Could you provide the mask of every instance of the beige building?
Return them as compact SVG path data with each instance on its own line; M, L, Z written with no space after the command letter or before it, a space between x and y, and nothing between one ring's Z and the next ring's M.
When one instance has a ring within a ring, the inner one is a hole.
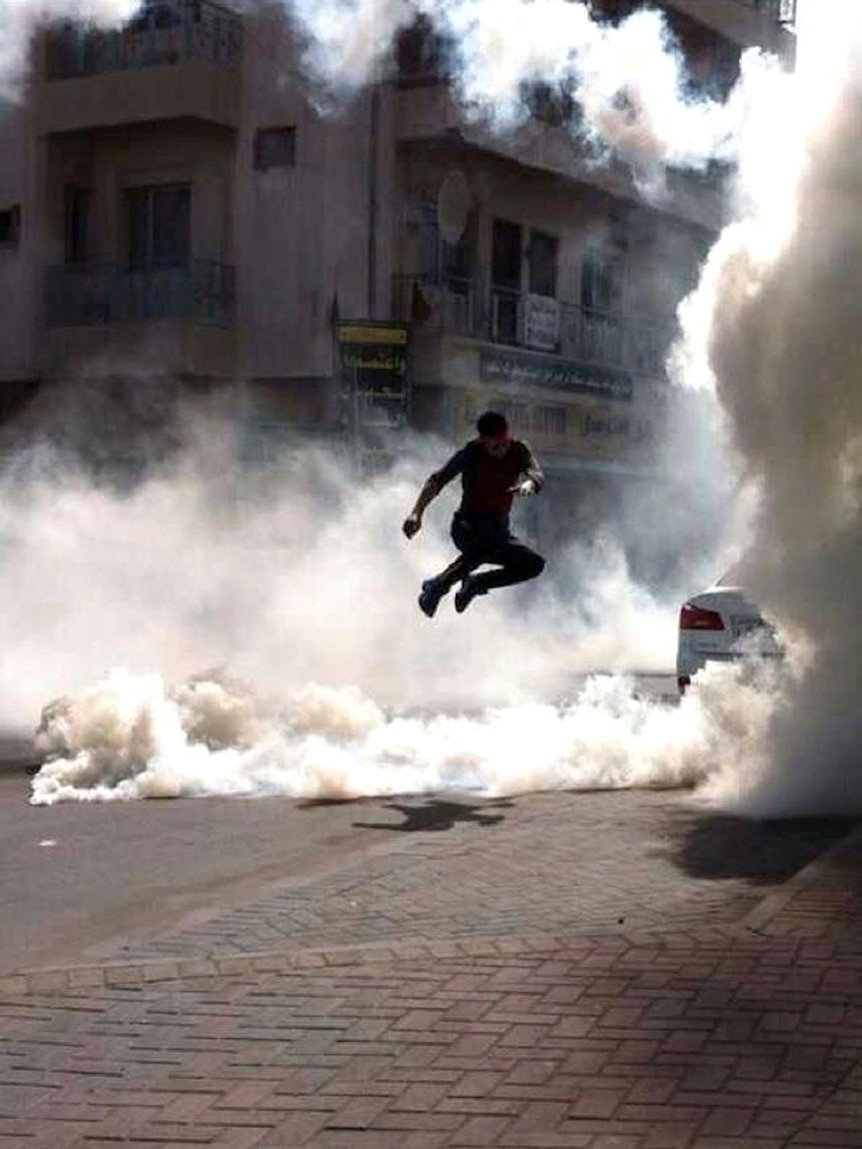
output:
M554 473L630 477L647 475L666 400L663 359L673 332L673 312L721 218L720 172L701 178L670 173L668 195L658 204L646 204L621 166L595 162L572 137L575 109L550 89L529 92L533 115L520 130L499 138L459 114L446 81L446 47L421 23L401 36L381 81L344 108L322 110L309 99L280 4L253 11L203 0L148 0L133 23L118 33L55 27L35 46L32 84L24 103L0 119L0 391L7 414L38 389L64 386L72 400L81 381L96 375L141 394L159 380L193 388L244 386L246 419L260 450L299 428L346 436L364 451L377 447L379 427L411 425L457 442L467 436L479 408L503 405L518 431L528 435ZM742 47L762 44L792 61L795 40L784 24L787 0L666 0L663 5L701 90L720 93L733 81ZM638 5L628 0L595 0L596 15L613 20Z

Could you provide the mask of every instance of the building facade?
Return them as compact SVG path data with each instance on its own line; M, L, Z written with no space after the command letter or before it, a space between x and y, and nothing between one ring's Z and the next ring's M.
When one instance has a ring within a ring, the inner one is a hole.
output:
M62 387L70 394L88 377L114 379L119 388L146 394L159 381L179 391L242 388L248 424L262 453L302 430L349 439L366 462L392 449L390 432L410 426L455 442L468 436L477 411L491 405L506 409L517 432L528 435L554 474L630 478L648 475L667 400L663 358L674 334L674 311L721 220L720 171L702 179L673 173L661 204L645 203L625 169L587 156L571 130L577 111L558 93L538 87L526 94L533 114L519 129L500 137L464 117L452 97L445 44L421 21L401 35L379 80L347 105L323 110L297 70L299 53L279 3L253 11L203 0L148 0L129 27L107 33L70 25L49 29L36 45L27 97L0 118L0 396L7 417L40 390ZM787 0L668 0L662 3L698 86L707 93L727 91L745 46L760 45L793 60ZM639 5L634 0L595 0L596 17L615 21Z

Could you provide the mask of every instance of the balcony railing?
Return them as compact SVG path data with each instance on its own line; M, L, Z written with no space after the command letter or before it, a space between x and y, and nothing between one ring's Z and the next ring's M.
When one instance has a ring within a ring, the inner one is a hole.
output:
M794 23L796 16L797 0L741 0L741 2L754 9L765 14L776 21L785 25Z
M49 268L47 280L47 320L49 326L78 326L174 319L217 326L232 326L235 313L235 273L233 267L213 261L194 260L186 266L133 269L111 266L71 266Z
M442 280L419 276L396 276L394 302L396 318L457 335L554 354L562 358L605 368L618 368L661 379L665 373L665 360L676 332L675 324L667 318L648 320L538 297L487 283L481 279L446 278Z
M49 80L65 79L198 60L226 68L236 68L241 56L243 31L241 18L235 13L209 0L151 0L133 20L120 29L103 29L71 22L56 26L49 32L46 48L46 73Z

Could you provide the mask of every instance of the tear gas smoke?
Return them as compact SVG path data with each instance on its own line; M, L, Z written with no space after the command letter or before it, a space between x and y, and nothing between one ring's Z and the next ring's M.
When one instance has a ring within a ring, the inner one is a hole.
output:
M33 34L41 26L53 21L72 20L109 26L118 25L132 17L140 6L140 0L4 0L0 10L0 97L15 97L26 72L28 52Z
M624 678L595 678L575 690L565 677L594 658L622 666L661 644L640 632L644 608L615 550L583 557L579 585L540 588L525 615L511 611L512 598L489 598L461 619L444 611L430 627L415 611L415 585L448 549L438 532L407 549L392 538L430 463L405 465L389 482L355 491L346 487L331 462L304 460L284 497L236 496L219 453L192 452L185 469L157 475L123 500L79 482L14 482L1 504L20 534L7 567L18 608L5 622L6 696L18 716L56 692L70 695L48 711L40 738L51 759L34 782L34 801L202 793L272 793L345 796L468 787L495 794L554 787L699 783L705 799L752 814L843 813L862 808L862 785L856 755L862 724L859 622L862 401L859 397L862 155L858 126L862 103L862 12L850 18L844 5L823 48L796 77L771 75L760 100L748 105L736 141L740 169L734 221L713 248L696 292L681 311L685 336L673 363L677 381L714 394L755 509L748 524L747 586L765 611L799 638L785 667L765 674L746 667L710 667L677 710L637 700ZM649 616L672 644L675 620L659 610ZM219 674L199 674L206 665L224 665L239 682ZM453 698L461 715L438 713ZM103 679L111 664L128 668Z
M769 769L744 797L743 808L752 813L847 813L862 809L862 780L857 749L862 738L860 608L862 394L860 389L862 310L862 143L858 128L862 106L862 14L856 5L818 4L819 29L807 47L798 77L786 81L784 94L752 127L748 157L742 169L745 216L726 231L710 256L699 291L687 306L688 347L699 354L697 379L715 387L759 502L746 562L748 587L763 607L810 643L808 670L780 692L769 732Z
M758 51L744 52L739 81L727 101L692 96L684 61L659 10L638 10L616 26L594 21L582 0L316 0L282 0L308 42L306 62L314 77L331 91L351 93L371 80L391 48L393 36L420 16L427 18L448 45L453 84L465 112L488 123L497 132L513 128L529 116L524 86L539 83L571 96L580 111L572 129L601 151L609 151L629 164L644 190L660 191L666 166L704 170L711 160L734 160L746 115L770 85L779 65Z
M33 801L44 805L68 799L96 800L213 795L275 795L339 798L464 790L495 796L551 789L681 786L702 782L711 772L734 772L742 753L750 769L756 769L771 705L767 686L732 666L705 671L697 691L678 710L635 698L628 678L608 676L591 678L573 703L559 707L537 704L490 710L480 716L390 716L358 691L309 685L292 695L281 713L262 718L260 710L215 681L169 690L159 675L132 677L120 672L47 712L39 744L52 757L33 782Z
M660 720L616 682L588 685L583 702L586 728L577 730L577 712L546 700L575 697L579 678L595 669L667 669L672 663L674 613L632 582L619 546L609 537L574 546L557 556L555 576L525 595L489 596L460 618L445 601L432 625L418 613L415 600L421 578L447 562L452 548L444 534L455 493L448 493L429 511L421 540L408 546L399 533L402 516L445 446L427 443L388 480L358 488L345 467L326 454L297 453L274 475L241 474L226 436L200 417L182 461L164 465L130 492L117 493L42 455L19 456L0 484L0 536L5 542L0 584L17 607L0 618L0 637L6 653L0 672L0 725L35 724L46 699L57 698L45 711L40 747L56 761L45 767L34 785L35 799L235 792L338 794L425 789L447 779L477 787L617 784L691 778L695 759L632 768L600 729L601 697L620 710L637 737L657 746ZM558 748L586 740L592 759L558 761ZM502 746L513 748L516 729L522 762L494 760ZM527 750L548 738L539 761ZM126 667L96 686L109 666Z
M328 455L305 451L291 456L277 476L241 475L226 437L204 418L180 463L167 464L130 492L118 493L41 457L19 458L0 483L0 537L5 541L0 584L19 605L0 617L0 635L6 654L0 669L0 725L36 720L47 697L80 690L115 665L137 672L158 669L171 684L221 665L265 695L280 696L313 680L327 686L358 685L380 705L413 708L455 703L460 709L552 696L568 689L573 675L593 670L667 667L672 659L672 616L629 580L621 550L609 541L574 547L558 561L557 577L523 598L525 610L491 596L460 619L446 602L432 625L417 612L416 597L421 579L450 560L452 547L445 534L455 495L447 492L428 514L421 540L408 547L399 530L403 514L446 447L436 443L386 481L358 487L347 468Z

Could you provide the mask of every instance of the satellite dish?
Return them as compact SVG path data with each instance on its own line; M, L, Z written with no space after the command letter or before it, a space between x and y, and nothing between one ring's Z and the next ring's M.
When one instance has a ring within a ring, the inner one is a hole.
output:
M473 199L469 183L462 171L452 169L445 177L440 186L437 198L437 219L440 236L447 243L451 245L457 244L464 234L473 204Z

